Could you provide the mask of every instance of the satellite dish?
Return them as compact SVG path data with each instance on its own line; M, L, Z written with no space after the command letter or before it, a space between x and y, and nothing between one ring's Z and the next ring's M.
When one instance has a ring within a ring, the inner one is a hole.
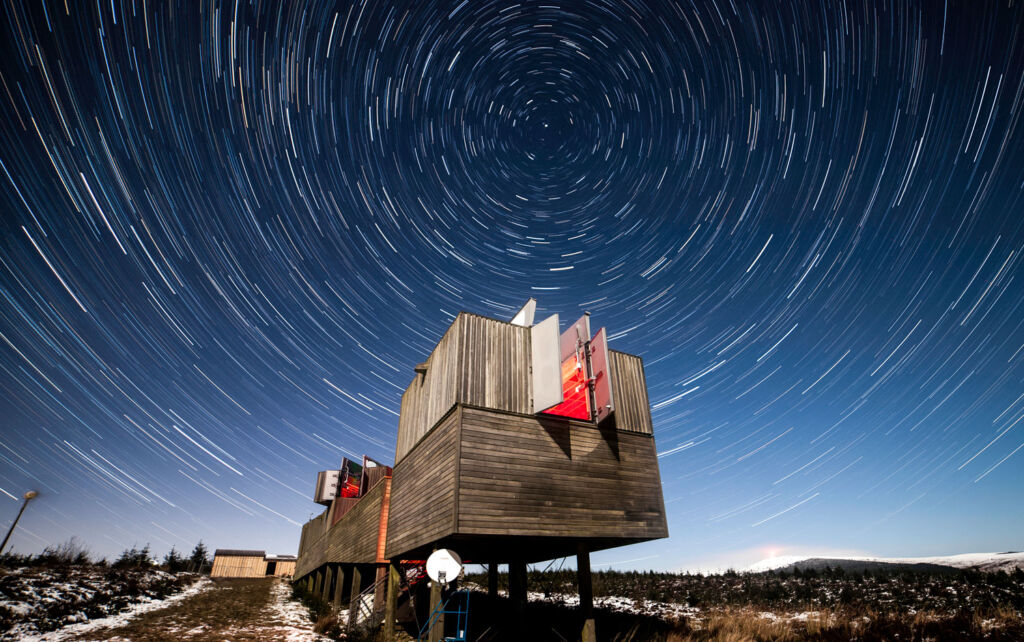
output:
M428 575L431 579L440 583L446 585L457 578L463 569L462 561L459 555L453 551L448 549L441 549L432 553L428 558L426 562L426 570Z

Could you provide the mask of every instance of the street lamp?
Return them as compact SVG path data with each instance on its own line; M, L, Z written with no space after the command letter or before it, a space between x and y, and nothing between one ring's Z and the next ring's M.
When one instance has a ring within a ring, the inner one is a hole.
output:
M25 493L23 497L24 501L18 514L8 531L4 539L2 544L0 544L0 555L6 546L8 541L25 509L30 500L34 499L38 494L38 492L33 490Z

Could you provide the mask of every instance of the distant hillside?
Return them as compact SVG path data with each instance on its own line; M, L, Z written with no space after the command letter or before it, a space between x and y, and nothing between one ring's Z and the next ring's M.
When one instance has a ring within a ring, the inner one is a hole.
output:
M808 569L821 570L828 568L841 568L847 571L907 571L940 573L945 572L955 572L966 569L985 572L1007 571L1011 572L1017 569L1024 569L1024 553L1011 551L1002 553L981 553L934 557L898 558L848 557L827 558L790 556L765 559L745 569L749 572L765 572L771 570L782 570L790 572L796 569L803 571Z

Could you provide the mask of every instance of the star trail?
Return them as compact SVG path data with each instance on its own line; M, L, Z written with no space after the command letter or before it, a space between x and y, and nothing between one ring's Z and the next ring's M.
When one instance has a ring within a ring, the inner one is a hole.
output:
M102 555L149 541L158 552L195 544L295 553L318 470L337 467L342 455L393 458L400 393L459 309L508 320L529 296L539 298L539 315L591 313L615 347L644 357L672 538L594 557L596 566L626 563L670 569L765 547L827 547L891 555L942 554L1020 547L1024 429L1024 135L1024 11L1018 2L775 2L596 0L565 2L123 2L3 2L0 73L0 296L0 511L9 524L26 489L40 490L12 541L15 551L34 551L76 535Z

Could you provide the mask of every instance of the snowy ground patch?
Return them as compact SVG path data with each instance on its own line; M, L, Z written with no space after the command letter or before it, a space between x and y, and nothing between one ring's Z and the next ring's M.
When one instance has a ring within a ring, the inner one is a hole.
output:
M191 574L171 574L152 568L113 568L95 565L77 565L62 567L24 567L13 570L0 576L0 640L55 639L39 637L72 625L80 626L157 602L161 603L170 596L178 594L196 582L198 576Z

